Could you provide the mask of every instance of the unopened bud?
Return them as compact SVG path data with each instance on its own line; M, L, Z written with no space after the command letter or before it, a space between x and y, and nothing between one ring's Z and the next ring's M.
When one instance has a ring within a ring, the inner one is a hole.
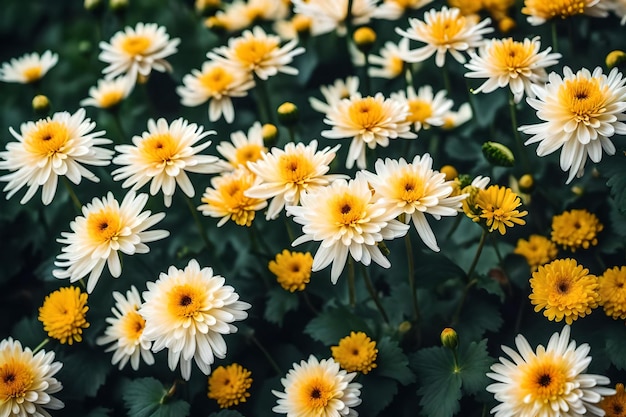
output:
M458 337L457 333L454 329L450 328L445 328L441 333L440 337L442 345L447 348L454 350L458 347Z
M272 142L276 139L278 131L276 126L272 124L264 124L262 127L262 137L264 142Z
M402 321L398 327L398 332L401 334L403 334L407 332L411 329L412 326L410 322L408 321Z
M221 6L221 0L195 0L195 9L197 13L203 16L213 15Z
M296 14L292 19L292 24L294 29L297 33L299 37L304 37L309 35L311 31L312 21L310 17L300 14Z
M103 3L102 0L85 0L84 3L84 8L89 11L93 12L97 12L101 10L102 10Z
M499 21L498 24L498 28L501 32L506 34L516 27L516 23L515 20L509 17L505 17Z
M218 34L222 34L226 32L228 27L226 22L222 19L216 16L212 16L205 19L204 23L205 27Z
M519 190L524 193L530 193L534 189L534 185L535 185L533 176L529 174L526 174L519 178L518 184Z
M371 51L372 47L375 42L377 37L375 31L369 27L361 27L355 31L353 35L353 39L358 49L365 54L369 53Z
M571 190L574 194L578 196L582 196L584 193L584 188L580 186L573 186L571 189Z
M615 50L606 55L605 62L608 69L611 69L615 67L619 67L618 68L626 66L626 53L621 50Z
M445 174L445 181L449 181L453 180L459 176L458 172L454 166L450 165L446 165L442 167L441 166L440 172L444 174Z
M290 102L285 102L278 107L277 112L278 116L278 120L284 125L288 127L294 126L298 122L299 118L299 113L298 109L296 105Z
M110 0L109 3L109 7L113 12L118 13L122 13L128 8L129 4L129 0Z
M32 107L35 112L40 113L44 113L48 111L50 107L50 102L47 96L43 95L37 95L33 98L32 103Z
M482 144L482 150L483 154L489 163L495 166L510 167L514 165L515 161L514 156L510 149L501 143L488 141Z

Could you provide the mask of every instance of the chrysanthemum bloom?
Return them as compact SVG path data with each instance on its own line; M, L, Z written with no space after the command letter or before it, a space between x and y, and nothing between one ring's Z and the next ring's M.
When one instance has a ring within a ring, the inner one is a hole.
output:
M38 318L43 324L44 329L50 337L57 340L62 344L67 344L71 345L75 342L81 342L83 329L88 328L90 324L86 320L86 314L89 309L87 305L88 298L88 294L81 292L80 288L71 286L62 288L53 292L46 296L43 304L39 309L39 314Z
M90 294L95 287L106 264L112 276L116 278L120 276L122 267L118 251L128 255L149 253L149 247L145 244L168 237L170 232L163 230L146 230L165 218L165 212L151 215L151 211L142 211L148 200L148 194L136 194L130 190L120 204L110 191L105 198L95 198L82 208L82 216L77 216L70 224L71 232L63 232L57 242L65 244L54 265L61 268L53 270L53 275L60 279L69 278L71 282L76 282L88 274L87 290Z
M139 292L135 286L131 286L131 289L126 292L126 296L119 292L115 291L112 293L116 303L111 310L114 316L106 319L109 324L106 329L104 336L99 337L95 342L99 345L105 345L112 343L106 350L106 352L114 351L112 359L112 365L120 364L117 366L121 371L129 361L133 370L138 370L141 358L146 364L151 365L155 362L151 350L151 343L144 337L145 319L137 312L142 304Z
M249 168L261 181L245 191L245 195L249 197L266 200L272 199L269 205L266 215L267 220L277 218L285 205L298 205L301 196L305 191L312 192L329 184L333 181L340 178L348 178L344 175L327 173L340 145L333 148L327 147L321 150L317 150L318 140L312 140L307 146L302 143L295 144L291 142L287 144L284 149L274 148L268 153L264 153L261 158L255 162L247 164Z
M276 255L275 259L270 261L268 265L269 270L276 276L279 284L286 290L292 292L304 290L306 286L310 281L310 277L312 272L313 258L309 252L296 252L285 249L280 253Z
M549 239L540 235L532 234L528 240L523 239L519 239L513 253L523 256L526 260L532 272L536 271L538 267L550 262L556 258L558 251L557 246Z
M153 69L160 72L172 71L172 67L165 58L177 52L177 47L180 42L178 38L170 39L164 27L151 23L146 24L139 22L134 29L128 25L123 31L116 32L109 43L102 41L98 44L102 50L98 57L102 61L109 64L103 71L106 79L112 79L120 75L127 75L134 83L139 75L148 77Z
M615 154L615 147L610 138L615 134L626 135L626 124L621 121L626 120L626 81L616 67L608 75L602 74L602 69L598 67L591 73L584 68L575 73L568 67L564 67L564 78L555 73L550 73L548 83L544 85L532 85L531 88L538 98L527 98L527 103L537 111L537 116L546 122L533 125L520 126L519 130L532 136L524 145L540 142L536 151L538 156L545 156L562 148L560 156L560 166L563 171L569 170L568 183L576 176L583 176L587 155L595 164L601 160L603 150L609 155Z
M58 62L58 55L48 50L44 52L41 56L37 53L26 54L19 58L11 59L10 63L3 63L0 73L0 81L21 83L24 84L37 82Z
M352 331L349 336L342 338L339 342L338 346L332 346L331 349L334 360L344 369L349 372L359 372L366 374L377 367L376 360L378 352L376 348L376 342L371 340L364 332L356 332Z
M314 97L309 97L309 102L312 108L317 111L323 113L327 113L343 99L349 99L358 94L359 84L359 79L355 76L348 76L345 80L339 79L335 80L332 85L321 86L320 90L326 101L325 103Z
M346 263L348 254L356 261L368 266L372 261L385 268L392 266L389 261L382 253L377 244L384 239L389 240L405 235L409 226L394 219L396 213L389 213L385 205L375 200L364 174L358 171L355 179L348 181L341 179L332 182L329 186L301 195L301 206L286 206L287 214L295 216L293 221L303 225L303 234L292 243L292 247L308 241L322 241L315 255L312 271L317 272L332 263L331 282L336 283Z
M446 90L440 90L437 94L433 95L432 87L428 85L423 85L416 94L414 87L410 86L407 88L406 92L402 90L396 93L392 93L391 97L400 102L406 102L409 107L409 112L407 119L411 124L415 132L419 132L422 129L428 129L432 126L442 126L445 122L444 118L451 109L454 102L446 97Z
M377 8L373 15L374 18L390 20L397 20L399 19L412 10L416 10L425 6L434 0L384 0Z
M533 274L529 282L532 290L529 298L534 306L535 313L545 309L543 313L549 320L559 322L564 319L568 325L580 317L590 314L600 301L598 278L594 275L589 275L589 270L577 264L576 260L568 258L555 260L548 264L539 267Z
M468 52L471 58L465 65L470 71L465 73L466 78L488 78L485 82L472 92L477 93L481 92L489 93L508 85L514 98L515 103L519 103L525 92L528 97L535 98L530 85L545 83L548 78L545 68L556 64L562 56L558 53L550 53L550 47L540 53L540 37L536 37L531 40L526 38L523 42L515 41L511 38L487 40L479 49L477 54L473 51Z
M453 129L465 123L470 120L473 116L471 106L469 103L463 103L457 111L449 110L443 117L444 122L442 126L443 129L448 130Z
M487 26L492 21L488 18L478 23L461 15L459 9L443 6L441 11L432 9L424 14L424 22L414 18L409 19L410 28L406 31L396 27L396 32L402 36L426 44L422 47L412 51L403 58L408 62L421 62L436 54L435 64L439 67L444 67L446 55L448 51L458 63L466 63L466 57L461 53L477 47L483 42L483 35L492 32L493 28Z
M490 411L497 417L564 417L601 416L605 414L597 405L603 396L612 395L615 390L599 386L609 384L610 380L605 376L590 374L583 374L587 369L591 361L589 345L585 343L577 347L575 341L570 339L570 327L566 325L560 334L554 332L546 347L540 344L534 352L527 340L520 334L514 339L519 353L505 345L501 348L513 361L503 357L499 358L500 362L491 366L492 372L486 375L497 382L487 386L486 390L494 394L495 399L501 403Z
M17 416L22 417L49 417L50 415L46 409L57 410L64 408L64 403L52 395L61 391L62 385L54 376L64 365L60 362L54 362L55 355L54 351L47 352L42 350L34 354L30 348L22 346L20 342L9 337L0 342L0 415L7 417Z
M134 81L125 75L111 80L101 79L97 81L97 86L89 89L89 97L80 101L80 106L91 106L104 109L113 109L129 96L134 87Z
M250 371L238 364L234 363L225 367L220 366L213 370L208 379L208 398L216 400L220 408L228 408L247 401L250 396L249 390L253 382Z
M256 122L249 128L247 136L243 131L238 131L231 133L230 137L232 143L224 141L217 145L216 150L229 162L223 166L225 170L234 170L240 168L247 168L248 162L254 162L260 159L267 149L264 145L263 132L263 126L258 122Z
M603 308L607 316L617 319L626 319L626 266L607 269L599 279L599 288L600 304Z
M234 119L234 108L231 97L243 97L247 95L249 90L254 87L254 81L249 73L226 66L222 63L208 61L203 63L201 71L195 70L183 77L183 86L179 86L176 90L181 98L181 102L184 106L195 107L209 101L208 114L210 121L216 121L223 115L226 123L232 123Z
M519 197L509 188L496 185L493 185L485 190L479 190L478 194L475 201L476 206L480 213L478 217L473 219L475 222L484 221L490 232L498 230L501 235L505 235L507 227L512 227L516 224L521 225L525 225L526 221L521 218L529 213L526 211L519 211L518 207L522 204Z
M366 147L372 149L377 146L388 147L390 139L401 138L413 139L418 136L410 131L411 123L408 119L410 113L408 104L390 98L386 100L381 93L377 93L374 97L368 96L364 98L358 93L349 99L344 99L334 105L326 115L324 122L332 127L332 130L321 131L322 136L332 139L352 138L345 167L351 169L355 163L358 169L366 169Z
M10 170L11 173L1 176L0 180L8 182L2 191L8 191L7 200L26 185L29 189L19 203L24 204L32 198L40 186L42 187L42 203L47 206L53 199L56 191L59 176L66 176L73 184L79 184L83 177L94 182L99 182L98 178L82 165L104 166L109 165L114 151L97 146L112 143L110 139L102 138L104 131L93 132L96 123L85 117L85 109L80 109L75 113L59 112L50 117L34 122L23 123L20 127L20 135L10 127L9 131L19 141L6 144L6 151L0 153L0 169Z
M591 246L595 246L598 242L597 237L598 233L602 231L604 227L595 214L589 212L585 209L573 209L554 216L552 220L552 226L551 237L552 241L561 246L574 252L580 248L587 249Z
M605 1L599 0L565 0L551 1L547 2L543 0L524 0L524 7L520 10L523 14L528 15L527 20L531 25L540 25L549 20L557 18L564 19L573 16L583 14L596 17L603 17L607 16L606 6Z
M264 209L268 205L266 200L246 196L245 192L251 188L257 179L255 175L246 169L240 168L234 171L222 173L222 174L211 179L211 187L207 187L203 195L201 201L204 203L196 208L206 216L221 218L217 225L219 228L229 220L235 221L236 225L250 227L255 217L257 211Z
M626 393L624 388L624 384L618 383L615 388L615 394L603 397L598 406L605 412L604 417L626 417Z
M224 10L218 10L215 16L221 21L226 23L225 29L229 32L240 31L247 28L256 23L260 23L262 20L269 21L285 18L289 11L287 6L288 2L271 0L249 0L245 1L235 0L231 3L223 3Z
M305 52L304 48L297 46L298 41L294 39L280 47L280 37L273 35L268 35L260 26L256 26L251 30L244 31L241 36L230 38L227 46L217 47L207 54L208 58L222 64L239 69L249 74L254 73L260 80L267 80L270 76L274 76L279 72L291 75L298 75L297 68L289 66L294 57Z
M409 38L402 38L397 44L390 41L386 42L383 47L379 50L380 55L369 54L369 62L371 65L369 69L369 75L372 77L376 77L388 79L394 79L403 75L405 68L405 62L403 57L409 52Z
M308 36L311 33L313 22L311 17L300 14L295 14L288 20L279 20L274 23L272 28L283 40L290 40Z
M340 36L345 36L347 32L346 25L347 12L349 0L291 0L294 7L294 13L298 13L312 18L312 24L311 33L315 36L334 31ZM371 19L375 13L377 0L353 0L350 16L352 25L356 26L367 24Z
M154 195L162 189L164 196L164 203L167 208L171 205L173 195L178 184L184 194L191 198L195 196L195 190L187 174L189 172L205 174L219 172L221 169L217 163L219 159L215 156L197 154L210 146L211 140L194 147L196 143L202 140L216 131L203 131L203 127L189 122L182 118L176 119L169 126L165 119L161 118L155 122L152 118L148 122L148 131L132 138L133 145L120 145L115 148L120 154L113 159L113 163L122 166L112 172L114 181L125 179L121 187L137 190L150 181L150 194Z
M445 175L432 169L433 160L428 153L422 156L416 155L411 163L407 163L404 159L394 160L388 158L384 160L378 159L375 165L376 173L364 172L370 185L376 191L374 196L390 215L396 217L403 214L405 223L412 221L422 241L433 251L439 251L435 236L424 214L429 214L438 220L443 216L456 216L461 208L466 195L451 196L453 190L452 181L445 181Z
M344 370L331 358L319 361L312 354L307 361L302 360L300 364L294 363L292 368L281 382L285 389L284 393L272 389L273 394L278 397L277 404L271 409L276 413L285 414L289 417L294 416L337 416L358 417L358 412L353 408L362 403L360 397L362 385L353 381L357 373L348 373Z
M235 333L238 329L231 323L247 318L247 310L252 306L245 302L239 301L239 296L231 286L225 285L225 278L213 274L212 268L201 268L196 260L191 260L183 271L171 265L166 273L161 273L157 282L147 282L147 291L143 293L144 303L139 312L146 320L144 334L147 339L153 342L152 351L157 352L168 348L168 366L173 371L179 362L183 379L189 380L191 372L191 361L195 358L195 363L205 375L209 374L215 357L224 359L227 349L223 334Z
M458 177L453 185L455 189L452 194L453 195L466 194L467 196L462 203L462 209L466 216L476 222L480 221L479 217L482 211L477 205L477 198L481 190L485 190L490 181L489 177L478 176L473 179L469 185L462 184Z
M612 12L621 20L620 22L622 26L626 24L626 0L605 0L606 6Z

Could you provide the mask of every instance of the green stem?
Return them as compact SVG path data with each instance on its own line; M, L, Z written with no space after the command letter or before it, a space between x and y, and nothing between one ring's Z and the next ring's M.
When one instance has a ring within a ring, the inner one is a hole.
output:
M518 152L522 162L523 167L526 172L532 172L525 148L522 142L518 129L516 106L514 99L513 93L509 91L509 105L510 113L512 128L516 145L518 149Z
M352 36L352 16L353 0L348 0L347 8L346 13L346 18L345 22L346 28L346 36L349 44L350 41Z
M261 351L272 367L276 372L278 375L282 375L283 373L281 369L264 346L262 345L254 335L250 335L250 339L258 348Z
M494 250L498 259L499 264L504 270L504 261L502 256L499 250L496 237L492 234L490 235L491 239Z
M257 97L257 109L259 112L260 121L263 123L270 123L275 124L273 120L270 101L266 83L267 83L267 80L261 80L255 73L254 78L256 87L255 90Z
M475 104L474 99L474 90L470 87L469 80L469 79L464 77L468 93L468 102L470 106L472 113L472 118L478 117Z
M471 265L467 273L468 280L471 280L471 277L476 267L481 254L485 244L486 238L488 233L486 229L483 228L482 234L479 243L478 247Z
M456 325L460 317L460 315L470 289L473 286L477 283L477 279L474 279L470 281L465 285L461 299L453 316L450 326L452 326Z
M74 205L78 212L79 213L81 213L83 205L81 203L73 189L69 180L64 176L61 176L62 180L67 191Z
M412 298L413 316L414 323L418 321L420 316L417 295L415 282L414 265L412 245L410 237L410 233L405 234L405 242L408 265L408 277L410 290Z
M552 44L552 48L554 53L558 53L559 48L558 47L558 42L557 25L556 21L553 21L551 26Z
M176 392L177 385L179 382L178 380L174 380L174 381L171 386L163 395L159 401L160 404L164 404L168 402L170 398L172 398Z
M372 95L371 94L371 80L369 74L369 55L368 53L364 53L364 73L363 71L364 96Z
M185 200L190 211L202 240L203 240L205 247L210 257L212 258L214 253L215 253L215 249L212 244L208 239L207 235L206 230L199 217L191 199L183 193Z
M43 348L50 340L50 338L46 338L34 348L32 352L33 354L33 355Z
M284 221L288 236L290 242L292 242L296 239L295 238L289 219L290 218L284 217Z
M351 256L349 254L348 259L348 275L349 303L352 308L354 308L356 304L355 276L354 266L354 262Z
M442 72L444 84L444 86L449 97L451 94L451 83L449 74L448 69L448 68L445 64L442 68Z
M413 87L413 81L412 64L405 64L406 69L405 70L405 83L408 90L409 87Z
M360 263L362 275L367 289L374 302L382 316L385 322L385 323L389 324L389 319L387 314L379 298L371 281L367 272L366 266Z
M315 307L311 301L309 296L308 295L305 291L302 291L301 293L308 307L315 315L319 315L319 311Z
M116 144L122 144L126 142L127 137L124 130L120 115L119 108L119 107L111 111L116 129L117 129L120 136L120 140L117 140L113 142Z

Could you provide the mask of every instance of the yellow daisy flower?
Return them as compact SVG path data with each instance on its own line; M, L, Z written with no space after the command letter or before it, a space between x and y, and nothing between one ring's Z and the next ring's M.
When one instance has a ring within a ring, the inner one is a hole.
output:
M304 253L300 252L293 252L286 249L276 255L275 259L270 261L268 266L270 271L276 276L279 284L286 290L291 292L304 290L307 284L309 283L312 270L313 258L309 252Z
M522 239L518 240L514 253L523 256L526 260L532 272L536 271L538 267L550 262L556 258L558 252L558 248L552 241L545 237L540 235L531 235L528 240Z
M573 253L579 248L587 249L591 246L594 246L598 244L597 235L604 227L596 216L584 209L573 209L575 210L566 211L559 215L554 216L552 220L552 226L551 237L552 241L566 249L570 249Z
M377 357L378 349L376 349L376 342L371 340L364 332L351 332L350 335L345 337L340 340L338 346L331 346L332 355L336 362L344 369L349 372L359 372L366 374L378 365L375 362Z
M605 271L603 275L599 277L599 285L600 305L603 306L606 315L616 319L626 319L626 266L610 268Z
M43 304L39 309L39 315L38 319L43 323L44 329L50 338L57 339L62 344L67 344L71 345L75 342L81 342L83 329L88 328L90 325L86 320L85 316L90 307L87 306L88 294L81 292L79 288L71 286L53 292L46 297Z
M616 392L614 395L608 396L602 398L598 405L605 413L605 417L626 417L626 393L624 388L624 384L618 383L615 388Z
M484 220L490 232L498 230L501 235L505 235L507 227L512 227L516 224L524 226L525 222L521 217L528 215L528 211L519 211L517 208L522 204L519 197L509 188L496 185L493 185L485 190L479 190L476 200L476 206L480 211L479 217L472 220L476 221Z
M221 366L214 369L208 379L208 398L216 400L220 408L227 408L240 403L246 402L250 395L249 390L253 381L250 371L238 364L234 363L225 367Z

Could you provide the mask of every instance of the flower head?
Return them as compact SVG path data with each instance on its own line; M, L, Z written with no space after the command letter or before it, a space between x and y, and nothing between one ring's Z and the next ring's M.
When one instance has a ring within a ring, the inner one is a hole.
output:
M348 99L343 99L330 108L324 120L326 124L332 126L332 130L322 131L322 136L332 139L352 138L345 167L351 169L355 163L359 169L366 169L366 146L372 150L377 146L388 147L390 139L401 138L416 138L416 134L410 132L409 109L408 104L392 99L386 99L381 93L377 93L374 97L368 96L364 98L357 94Z
M547 348L540 344L534 352L522 334L516 337L515 342L519 353L505 345L501 348L513 361L503 357L498 358L500 362L491 366L492 372L486 375L497 382L486 387L500 404L490 410L496 417L525 416L566 417L578 417L584 415L603 416L602 410L596 406L603 396L613 394L614 390L600 386L610 382L606 376L582 373L587 370L592 358L588 355L591 348L586 343L576 347L576 342L570 339L570 327L566 325L560 333L554 333L548 343Z
M356 377L357 373L349 373L340 369L339 365L332 358L319 361L312 354L307 361L302 360L300 364L294 363L293 367L288 373L286 377L281 379L281 383L286 388L284 392L272 390L273 394L278 397L277 404L272 410L276 413L292 416L312 417L317 416L341 416L357 417L358 413L353 409L362 402L360 398L361 384L351 381Z
M516 224L521 225L525 225L525 220L521 218L527 215L527 211L519 211L518 207L522 204L519 197L509 188L496 185L493 185L484 190L479 190L475 200L476 207L481 213L472 220L477 221L484 221L490 232L498 230L501 235L505 235L507 227L512 227Z
M33 353L29 347L23 348L20 342L9 337L0 342L0 416L30 416L37 417L50 416L46 409L57 410L64 408L64 403L52 395L62 390L62 384L53 376L63 367L62 363L54 361L55 357L54 351L47 352L43 350Z
M9 82L15 82L24 84L37 82L53 67L55 66L58 60L58 55L48 50L44 52L41 56L37 53L27 54L19 58L15 58L11 59L10 63L3 63L0 73L0 81Z
M605 1L599 0L559 0L546 2L542 0L524 0L524 7L520 10L523 14L528 15L527 20L532 25L540 25L549 20L557 18L564 19L573 16L583 14L598 17L605 17L607 14Z
M404 75L405 65L404 57L409 53L409 38L402 38L397 44L390 41L386 42L383 47L379 50L380 55L369 55L369 62L373 65L369 70L369 75L372 77L376 77L389 79L393 79Z
M598 280L599 286L600 305L602 306L607 316L617 319L626 319L626 266L608 268Z
M546 263L550 262L556 258L558 251L557 246L549 239L540 235L532 234L528 240L523 239L519 239L513 252L524 257L533 272L537 270L539 266L545 265Z
M524 94L531 98L535 96L530 85L545 83L548 78L545 68L556 64L561 55L557 53L550 53L550 47L540 53L540 40L538 36L532 39L524 39L523 42L515 41L511 38L487 40L480 48L477 55L474 51L469 53L472 59L464 66L470 70L464 76L470 78L488 78L483 84L472 92L477 93L482 92L488 93L508 85L516 103L520 102Z
M309 102L312 108L317 111L323 113L327 113L343 99L349 99L358 94L359 80L357 76L349 76L345 79L336 79L332 85L321 86L320 90L326 101L325 103L314 97L309 97Z
M0 168L12 171L0 177L0 181L8 181L3 191L8 191L7 199L25 186L29 188L19 203L24 204L32 198L40 186L42 187L42 203L47 206L53 199L56 191L59 176L66 176L73 184L79 184L83 177L94 182L99 182L98 177L82 165L109 166L113 151L97 146L112 143L109 139L102 138L104 131L92 132L96 124L85 116L85 109L80 109L75 113L59 112L50 117L34 122L23 123L20 127L20 135L10 127L10 132L19 141L6 144L6 151L0 153Z
M43 323L44 330L47 332L48 336L57 340L61 343L71 345L75 342L81 342L83 329L88 328L89 324L85 317L89 307L87 306L88 294L83 292L77 287L70 286L62 288L53 292L46 296L43 304L39 309L39 315L38 319Z
M120 154L113 159L113 163L122 166L112 172L114 181L125 180L121 187L137 190L150 181L150 194L155 195L158 191L163 190L165 207L169 207L177 184L184 194L191 198L195 196L195 190L186 172L201 173L211 173L218 172L220 168L217 163L219 159L211 155L198 155L212 143L209 141L194 147L194 145L216 131L203 131L203 128L182 118L177 119L170 124L165 119L161 118L155 122L152 118L148 122L148 131L132 138L133 145L120 145L115 148Z
M311 33L315 36L334 31L340 36L345 36L347 32L346 24L348 5L348 0L291 0L294 7L294 12L312 18ZM366 24L370 21L376 10L376 6L377 0L353 0L351 7L351 24L356 26Z
M407 119L413 127L415 132L419 132L422 129L428 129L432 126L442 126L445 121L444 117L451 109L454 102L446 97L446 90L441 90L434 95L432 87L428 85L420 87L417 94L412 86L407 87L406 92L402 90L397 93L392 93L391 97L401 102L406 102L409 107L409 112Z
M208 398L216 400L220 408L227 408L247 401L250 396L249 390L253 382L250 371L238 364L234 363L225 367L220 366L213 370L208 379Z
M615 388L615 394L603 397L598 406L605 412L604 417L622 417L626 416L626 393L624 388L624 384L618 383Z
M105 109L112 109L119 105L124 99L128 97L134 87L134 81L126 76L121 76L111 80L103 79L98 80L97 86L89 89L89 97L80 101L80 106L92 106Z
M116 32L109 43L102 41L98 44L103 51L98 55L100 60L109 64L103 71L105 78L110 80L120 75L127 75L134 83L139 75L148 77L153 69L160 72L172 71L171 66L165 58L177 52L177 47L180 42L178 38L171 39L166 32L165 28L154 23L147 24L139 22L134 29L128 25L123 31Z
M221 142L216 147L217 151L226 159L228 163L224 165L224 169L231 171L240 168L248 168L248 162L254 162L260 159L267 149L264 145L263 130L263 126L258 122L256 122L249 128L247 136L243 131L232 132L230 136L232 142Z
M151 343L144 337L145 319L137 312L142 304L139 292L135 286L131 286L131 289L126 292L126 296L119 292L113 291L113 297L117 303L111 310L114 316L106 319L109 324L105 331L104 336L99 337L96 341L98 345L105 345L112 343L105 351L114 351L112 359L112 365L118 364L120 371L130 360L131 366L136 371L139 367L140 359L150 366L155 362L151 350Z
M105 198L95 198L82 208L82 216L77 216L70 224L71 232L63 232L57 242L65 244L54 265L63 269L53 269L53 275L60 279L69 278L71 282L76 282L88 274L87 290L90 294L95 287L106 264L114 279L120 276L122 267L118 251L130 255L149 252L149 247L145 244L168 237L170 232L163 230L146 230L165 218L164 212L152 215L150 211L142 211L148 200L148 194L136 194L130 190L120 204L110 191Z
M595 214L589 212L585 209L573 209L554 216L552 220L552 226L551 237L552 241L561 246L574 252L580 248L587 249L591 246L595 246L598 242L597 237L598 233L602 231L604 227Z
M294 222L303 225L303 234L291 244L295 246L308 241L322 241L315 255L312 271L319 271L332 263L331 280L336 283L346 263L348 254L357 261L369 266L372 260L384 268L389 268L391 264L377 245L384 239L388 240L405 235L409 226L394 220L395 214L388 212L383 204L375 200L370 190L365 176L359 172L354 180L347 181L342 179L337 180L327 186L301 196L301 206L286 206L287 213L294 216Z
M154 353L168 348L168 366L173 371L179 362L183 379L189 380L191 372L191 362L193 358L203 374L208 375L215 358L224 358L227 349L223 334L235 333L238 329L231 323L247 318L247 310L252 306L245 302L239 301L239 296L231 286L225 285L225 278L213 274L212 268L201 268L196 260L191 260L183 271L171 266L166 273L162 273L156 282L147 282L147 291L143 292L144 303L138 312L146 319L144 334L146 339L153 342L152 349Z
M338 346L332 346L331 349L334 360L344 369L349 372L359 372L366 374L378 365L375 363L378 352L376 348L376 342L371 340L365 333L352 331L349 336L344 337L339 342Z
M473 116L471 106L469 103L464 103L455 111L451 110L446 113L443 117L444 122L442 126L443 129L448 130L453 129L465 123L470 120Z
M380 19L393 20L397 20L399 19L412 10L416 10L425 6L434 0L384 0L377 8L373 17Z
M593 309L597 307L600 301L598 279L595 275L589 275L589 270L580 265L573 259L557 259L550 263L539 267L532 275L530 282L532 292L529 297L536 313L544 309L544 314L549 320L559 322L565 319L566 323L570 325L574 321L591 313Z
M303 291L310 280L312 270L313 258L309 252L294 252L286 249L276 255L275 259L270 261L268 265L269 270L276 276L279 284L286 290L292 292L299 291Z
M626 25L626 1L622 0L605 0L604 2L606 7L619 18L621 19L620 22L622 26Z
M610 138L615 134L626 134L626 96L626 81L616 67L606 76L599 67L592 72L584 68L575 73L568 67L564 67L564 78L555 73L550 73L547 84L530 86L537 98L527 98L527 103L537 111L537 116L545 122L539 124L522 126L518 130L533 136L524 143L527 145L539 142L536 152L538 156L545 156L561 149L560 166L563 171L569 171L568 184L575 176L579 177L583 175L587 157L596 163L601 160L603 151L610 155L615 154L615 147Z

